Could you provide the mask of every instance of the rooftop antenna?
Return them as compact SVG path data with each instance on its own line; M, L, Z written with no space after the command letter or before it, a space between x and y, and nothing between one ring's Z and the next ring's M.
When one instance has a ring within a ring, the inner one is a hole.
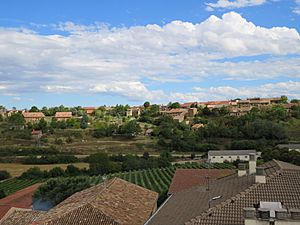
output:
M209 199L208 205L210 209L210 204L211 200L210 195L210 167L211 161L208 157L208 167L206 179L207 179L207 189L206 189L208 192L208 201Z

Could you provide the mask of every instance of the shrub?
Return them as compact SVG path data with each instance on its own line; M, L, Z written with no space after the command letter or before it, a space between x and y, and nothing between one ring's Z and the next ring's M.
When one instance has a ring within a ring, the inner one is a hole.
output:
M47 175L45 171L41 171L39 167L32 167L34 168L30 168L21 175L20 178L29 179L37 179L46 177Z
M4 180L9 178L12 176L9 174L10 173L5 170L0 170L0 180Z
M44 200L45 201L50 201L51 203L55 205L66 199L68 197L77 192L90 187L90 181L89 177L78 177L74 178L62 178L52 179L48 180L45 184L41 185L36 192L35 191L34 198L35 200L40 199Z

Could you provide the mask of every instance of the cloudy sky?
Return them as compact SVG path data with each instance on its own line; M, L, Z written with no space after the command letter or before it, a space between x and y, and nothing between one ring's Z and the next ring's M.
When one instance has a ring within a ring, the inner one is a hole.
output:
M51 106L63 104L69 106L75 105L90 106L124 104L136 105L148 100L155 103L198 101L253 97L266 97L286 95L290 98L300 98L300 0L142 0L27 0L1 0L0 7L0 104L9 107Z

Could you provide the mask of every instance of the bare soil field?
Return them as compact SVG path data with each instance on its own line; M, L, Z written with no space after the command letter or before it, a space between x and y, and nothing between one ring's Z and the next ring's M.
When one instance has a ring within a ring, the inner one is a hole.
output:
M35 166L40 168L42 170L49 170L55 167L60 167L64 169L70 164L56 164L38 165L27 165L15 163L0 163L0 170L6 170L10 173L12 177L16 177L21 175L24 172L30 168L35 167ZM88 163L73 163L73 165L79 168L87 168L89 167Z

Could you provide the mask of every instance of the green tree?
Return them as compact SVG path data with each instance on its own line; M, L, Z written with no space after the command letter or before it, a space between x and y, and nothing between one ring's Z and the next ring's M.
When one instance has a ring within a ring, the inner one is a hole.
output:
M65 173L63 169L59 167L54 167L53 169L49 170L48 175L50 177L57 177L64 176Z
M82 117L80 123L80 128L82 129L86 129L88 126L88 117L89 116L85 115L83 116Z
M12 114L8 119L9 124L10 123L13 128L20 128L25 125L25 119L24 119L22 114L20 113L16 113Z
M3 189L0 189L0 199L6 197L6 194Z
M107 154L105 153L97 153L89 156L88 160L89 166L89 170L91 175L98 175L98 174L102 175L110 172L112 168L111 163Z
M281 98L281 102L285 104L288 103L288 97L284 95L282 95Z
M147 101L143 104L146 109L150 107L150 103L151 102Z
M293 99L292 98L291 103L294 103L299 104L300 102L300 100L298 99Z
M121 134L134 136L138 134L140 131L141 133L141 128L137 122L136 120L132 120L120 126L118 130L118 134Z
M173 102L175 103L170 102L168 105L169 108L173 109L177 108L181 108L181 106L179 102Z
M39 112L39 111L38 107L34 106L33 105L29 111L30 112Z
M77 176L81 175L81 173L80 169L71 164L72 165L68 165L65 171L65 174L68 176Z
M5 170L0 170L0 181L3 180L10 178L11 176L9 172Z

